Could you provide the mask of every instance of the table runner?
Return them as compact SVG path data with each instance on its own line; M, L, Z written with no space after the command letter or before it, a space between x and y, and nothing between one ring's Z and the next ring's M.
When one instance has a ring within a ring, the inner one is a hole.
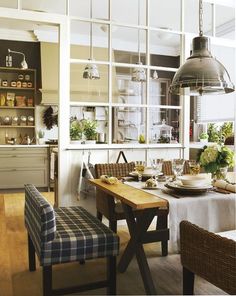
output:
M145 191L148 191L157 196L168 200L169 204L169 227L170 231L169 252L178 253L180 248L179 243L179 223L183 220L187 220L211 232L221 232L234 229L236 228L236 196L234 193L224 194L212 191L207 192L206 194L190 196L184 196L180 198L176 198L164 192L160 189L148 190L143 189L145 182L136 182L125 182L126 184ZM165 188L163 183L158 183L159 187Z

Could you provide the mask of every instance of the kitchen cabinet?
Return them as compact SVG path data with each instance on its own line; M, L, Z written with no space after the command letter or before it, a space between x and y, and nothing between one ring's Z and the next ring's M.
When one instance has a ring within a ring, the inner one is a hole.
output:
M6 148L0 148L0 189L13 188L24 188L24 184L31 183L38 187L48 187L48 157L47 148L23 147L18 148L14 147L10 148L8 147Z
M10 68L0 67L0 144L6 144L10 141L16 144L27 144L27 138L29 142L35 143L35 111L36 89L36 70L32 69L26 69Z

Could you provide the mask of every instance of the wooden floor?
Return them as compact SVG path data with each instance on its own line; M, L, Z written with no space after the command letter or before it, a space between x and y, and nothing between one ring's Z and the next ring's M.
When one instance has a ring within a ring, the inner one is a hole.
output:
M21 193L17 194L0 194L0 296L38 296L42 295L41 282L41 271L39 266L36 272L29 273L27 259L27 243L23 217L24 207L24 195ZM181 267L179 255L170 255L166 257L160 257L160 244L151 244L145 247L151 270L158 294L167 295L177 295L182 293L181 283L182 281ZM60 265L54 267L53 279L55 287L64 287L67 285L73 285L81 283L89 282L89 280L102 279L105 275L105 263L103 259L87 261L85 265L80 265L77 263ZM131 294L136 295L145 294L138 267L134 258L127 271L122 274L118 273L117 278L117 293L120 295ZM195 294L208 294L217 295L224 294L222 291L201 279L196 277ZM129 237L125 226L119 227L119 234L121 238L121 253ZM105 290L101 289L82 294L105 294ZM52 203L52 197L49 192L44 194Z

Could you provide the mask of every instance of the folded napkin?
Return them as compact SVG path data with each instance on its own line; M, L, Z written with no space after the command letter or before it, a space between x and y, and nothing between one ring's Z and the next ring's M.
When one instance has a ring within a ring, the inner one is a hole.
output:
M214 184L215 187L221 188L226 190L232 192L236 193L236 183L235 185L231 184L230 184L227 182L223 180L216 180Z
M102 175L101 177L100 175L100 180L101 178L102 182L108 183L106 184L112 184L110 185L116 184L118 183L118 179L115 177L110 176L106 175Z

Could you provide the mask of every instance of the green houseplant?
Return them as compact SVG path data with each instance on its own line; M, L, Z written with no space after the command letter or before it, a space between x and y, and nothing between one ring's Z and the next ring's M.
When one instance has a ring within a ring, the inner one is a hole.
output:
M70 126L70 138L73 143L75 143L76 140L76 143L81 142L83 133L83 126L81 122L82 121L75 120L71 121Z
M87 145L88 144L94 144L96 143L97 133L97 122L93 120L85 119L82 121L83 125L83 133L85 136Z
M38 142L39 145L43 145L45 143L44 140L45 132L44 131L40 129L37 134L37 138Z
M204 143L208 142L208 138L209 138L208 134L204 132L202 132L199 137L201 143L202 142L206 142Z

